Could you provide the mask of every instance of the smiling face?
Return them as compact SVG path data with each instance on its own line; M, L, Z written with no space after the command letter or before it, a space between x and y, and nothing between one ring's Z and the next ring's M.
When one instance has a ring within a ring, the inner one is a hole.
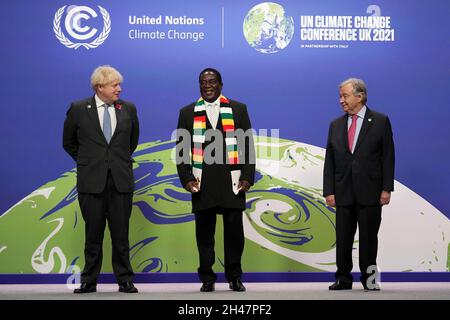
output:
M340 88L339 94L340 102L344 112L348 113L349 115L353 115L359 112L359 111L363 106L362 100L362 96L357 94L358 95L354 95L353 90L353 86L350 82Z
M215 102L220 95L222 90L222 84L219 80L217 75L213 72L209 71L206 71L201 75L200 80L200 92L203 99L208 102Z

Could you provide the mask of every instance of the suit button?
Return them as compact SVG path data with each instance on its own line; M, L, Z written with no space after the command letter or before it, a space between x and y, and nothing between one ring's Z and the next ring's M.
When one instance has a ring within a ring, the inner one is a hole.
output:
M108 163L108 160L106 158L105 163Z

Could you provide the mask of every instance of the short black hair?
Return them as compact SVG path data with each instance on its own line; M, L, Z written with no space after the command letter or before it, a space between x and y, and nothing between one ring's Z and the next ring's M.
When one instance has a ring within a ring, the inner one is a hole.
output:
M207 68L203 70L202 70L199 75L199 82L201 81L201 77L204 73L208 72L212 72L212 73L216 74L217 77L220 84L224 84L222 82L222 78L220 72L217 70L213 68Z

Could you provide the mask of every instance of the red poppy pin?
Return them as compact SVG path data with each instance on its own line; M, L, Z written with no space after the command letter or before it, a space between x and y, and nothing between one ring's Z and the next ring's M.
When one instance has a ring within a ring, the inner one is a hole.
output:
M116 104L115 107L117 110L121 110L122 106L121 104Z

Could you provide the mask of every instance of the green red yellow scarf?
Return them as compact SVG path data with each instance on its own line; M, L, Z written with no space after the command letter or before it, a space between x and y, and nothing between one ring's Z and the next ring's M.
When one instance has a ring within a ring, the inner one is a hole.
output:
M203 155L205 140L206 124L207 118L205 102L203 98L199 98L194 107L193 134L192 164L194 176L200 180L201 176L203 161ZM220 99L220 117L222 125L222 129L225 134L225 141L227 153L227 164L234 166L239 164L237 140L234 135L235 127L232 109L229 100L221 94Z

